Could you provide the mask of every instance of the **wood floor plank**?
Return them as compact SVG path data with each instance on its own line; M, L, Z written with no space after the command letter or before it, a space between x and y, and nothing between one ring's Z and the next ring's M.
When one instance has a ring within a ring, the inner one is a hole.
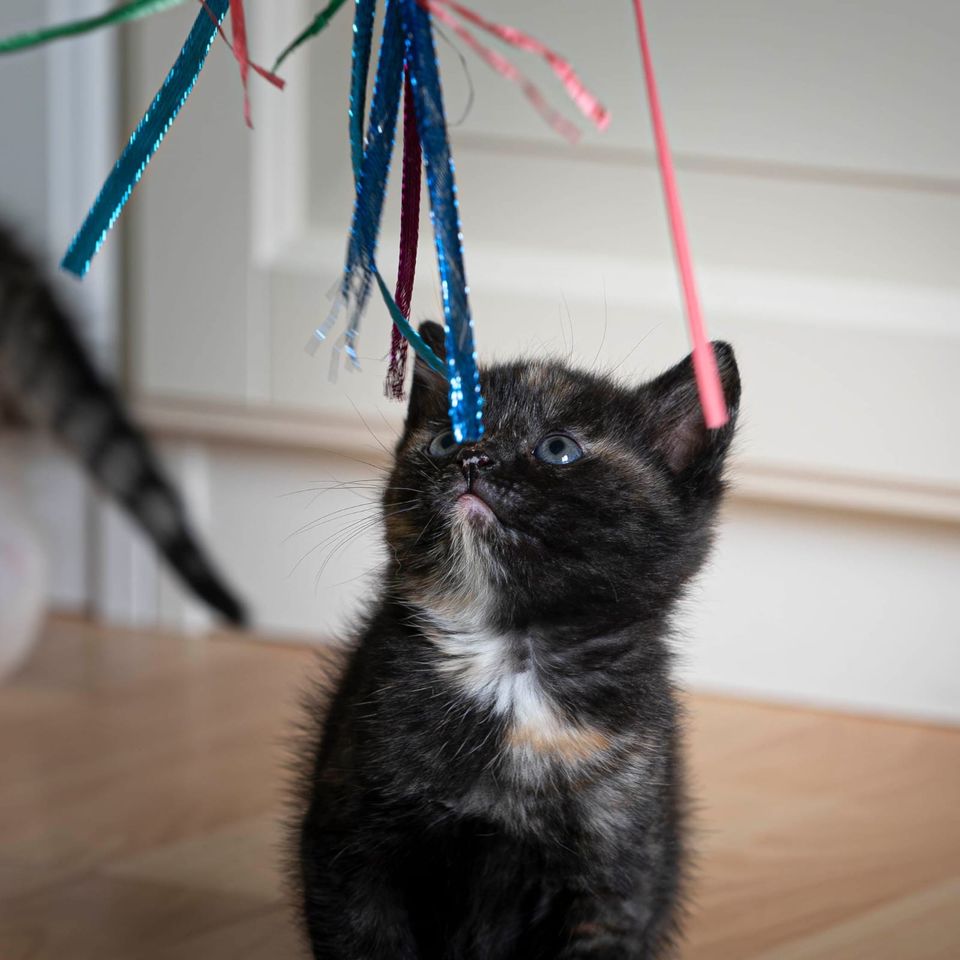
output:
M316 665L311 651L232 638L190 639L100 629L80 622L54 621L24 672L0 692L0 960L188 960L292 960L304 954L283 893L279 855L287 760L299 693ZM695 841L698 856L685 960L954 960L960 953L960 731L699 696L690 698L689 767L696 808Z
M812 935L758 956L753 960L880 960L921 956L931 960L956 960L960 941L960 880L953 879L945 883L881 905Z

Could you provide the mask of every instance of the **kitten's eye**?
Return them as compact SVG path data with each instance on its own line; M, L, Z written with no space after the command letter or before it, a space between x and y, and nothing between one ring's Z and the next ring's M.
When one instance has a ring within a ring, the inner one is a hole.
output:
M583 455L583 449L571 438L562 434L555 434L544 437L534 450L534 455L543 462L555 465L565 465L580 459Z
M448 430L441 433L433 438L428 447L428 453L435 458L441 458L449 455L456 449L458 445L453 432Z

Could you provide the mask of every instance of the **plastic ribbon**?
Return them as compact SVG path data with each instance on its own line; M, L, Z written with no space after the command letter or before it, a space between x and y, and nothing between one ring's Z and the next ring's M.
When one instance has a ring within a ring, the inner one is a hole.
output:
M253 128L249 90L249 81L250 63L248 49L245 14L243 0L230 0L229 4L233 42L232 49L238 64L243 92L243 108L245 122L249 128Z
M398 309L409 321L412 292L415 278L419 233L419 223L422 165L422 151L417 127L412 87L409 76L409 70L405 67L404 98L404 117L400 236L400 241L395 298ZM385 383L385 395L402 401L408 342L395 323L391 328L390 362Z
M375 259L393 147L403 79L404 43L398 0L387 0L380 50L359 177L356 183L356 199L350 233L341 297L348 305L350 313L346 335L345 353L356 364L356 343L359 321L369 297L375 265ZM352 109L356 112L358 104L353 102Z
M329 24L333 17L347 0L332 0L326 7L320 11L306 28L283 50L274 63L273 71L277 70L286 58L307 40L320 33Z
M463 18L508 44L539 56L545 60L563 84L573 102L584 115L602 132L610 123L610 114L595 96L585 86L568 61L537 39L516 28L491 22L456 0L432 0L433 4L441 3L455 11Z
M200 11L175 63L106 180L83 224L71 243L61 264L64 269L83 277L89 268L92 257L99 251L109 230L113 226L148 164L190 93L203 66L220 22L226 14L229 0L209 0L209 5L214 14L215 23L204 9Z
M483 44L446 9L434 0L418 0L419 5L425 8L437 19L449 27L476 53L492 68L509 81L517 83L534 108L557 133L572 143L578 142L580 138L579 129L549 105L546 99L537 86L512 63L500 54Z
M234 24L234 39L233 43L227 36L221 23L217 23L215 15L209 5L208 0L198 0L217 25L217 30L221 38L231 52L240 67L244 98L244 117L248 127L253 128L249 99L248 84L249 70L251 69L280 90L285 89L286 81L251 60L247 51L245 21L239 29L242 41L238 35L236 26ZM234 8L234 3L242 0L231 0L231 15Z
M376 0L355 0L354 40L352 49L351 80L349 107L349 128L351 148L351 157L355 180L359 182L364 151L364 139L363 130L367 83L376 7Z
M186 0L132 0L132 1L100 15L62 23L0 39L0 54L20 51L44 44L54 40L83 34L107 26L138 19L182 4Z
M352 53L351 84L348 114L352 164L359 197L366 139L363 134L367 81L372 43L376 0L355 0L354 41ZM375 250L367 250L365 276L374 278L395 328L399 329L405 339L429 366L444 377L448 375L444 364L410 324L407 316L401 311L378 271L375 259ZM349 297L343 293L350 290L350 272L346 270L340 298L324 322L315 329L306 347L311 354L325 340L336 322L340 304ZM357 329L355 319L349 337L347 352L351 359L356 363L355 342ZM332 15L331 4L320 16L328 15L324 27Z
M454 435L458 443L479 439L483 432L482 411L483 406L463 258L461 230L453 162L448 141L442 94L429 14L414 0L400 0L408 49L408 58L419 132L423 151L439 267L446 333L446 360L449 376L449 412Z
M634 4L648 100L669 220L680 277L692 347L694 371L701 405L707 427L713 429L722 427L729 418L713 347L706 335L675 173L661 108L641 0L634 0Z
M412 326L409 321L400 311L379 272L375 271L374 278L378 285L379 289L393 321L416 352L432 369L446 379L449 379L449 373L445 364Z

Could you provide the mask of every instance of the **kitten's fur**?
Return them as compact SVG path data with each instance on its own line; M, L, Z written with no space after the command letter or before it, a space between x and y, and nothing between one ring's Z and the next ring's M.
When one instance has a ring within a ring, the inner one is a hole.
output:
M314 956L323 960L532 960L552 958L660 958L670 955L676 936L683 861L683 799L677 708L666 639L676 601L707 555L739 398L739 380L732 349L721 342L715 346L732 422L715 433L704 428L689 358L647 385L632 388L552 362L517 363L483 369L486 427L484 438L438 460L425 451L432 438L447 428L445 384L418 362L405 426L384 498L389 555L381 593L353 649L314 747L297 841L302 907ZM561 467L543 463L531 454L540 438L564 432L582 445L584 458ZM442 330L427 323L420 330L438 353L443 349ZM494 511L461 496L469 489Z
M126 411L122 400L97 371L64 310L60 306L33 261L6 230L0 227L0 404L6 402L35 426L50 430L108 495L125 508L188 588L231 623L242 624L245 618L244 608L224 582L190 528L186 512L175 489L164 474L147 438Z

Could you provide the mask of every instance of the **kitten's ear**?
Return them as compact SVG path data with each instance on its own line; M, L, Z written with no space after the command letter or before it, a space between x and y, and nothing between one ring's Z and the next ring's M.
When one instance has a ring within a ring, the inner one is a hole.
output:
M716 430L709 430L706 426L700 405L691 355L672 368L639 389L643 433L650 447L660 455L674 474L709 475L719 479L727 450L733 436L740 397L740 379L733 348L725 342L715 341L713 346L730 419L726 425Z
M407 421L408 427L417 424L437 408L438 404L441 411L446 409L446 380L417 355L415 362L408 406ZM441 325L433 321L423 321L418 328L419 334L441 360L445 360L445 332Z

